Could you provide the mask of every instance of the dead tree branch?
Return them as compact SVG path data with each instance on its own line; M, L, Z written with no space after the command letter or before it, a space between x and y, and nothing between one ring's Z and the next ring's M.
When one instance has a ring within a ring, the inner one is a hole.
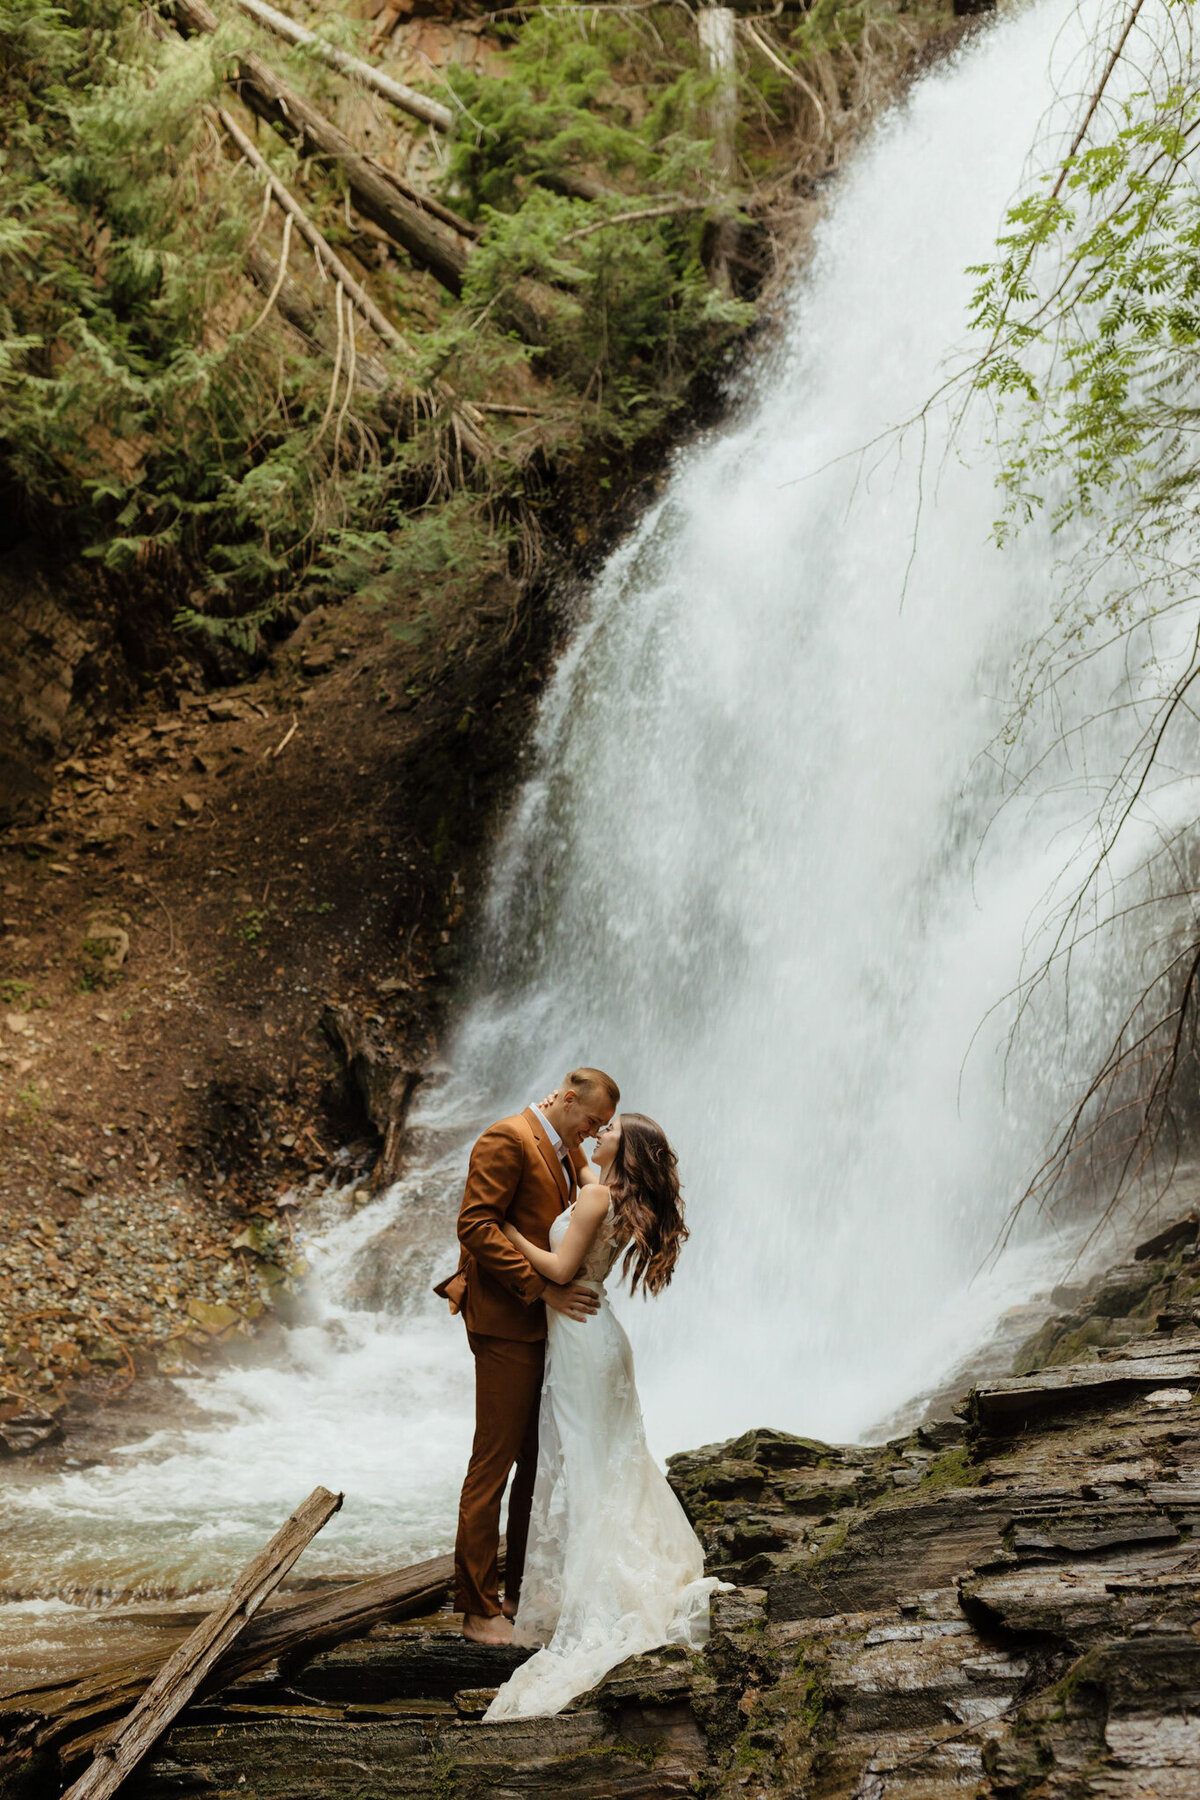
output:
M362 60L332 45L262 0L235 0L241 11L286 41L310 50L334 67L376 92L399 109L424 123L442 131L448 131L453 123L453 114L450 108L393 79Z
M217 115L223 129L246 160L261 174L281 208L291 217L320 260L362 316L382 340L411 360L415 354L408 342L380 310L338 256L226 109L219 107ZM480 428L481 416L443 383L434 382L429 393L453 415L455 429L464 450L476 461L486 461L492 452Z
M457 234L452 235L428 209L406 197L348 137L255 54L239 55L231 83L247 105L304 151L316 155L342 174L359 211L456 296L460 293L468 250ZM187 32L214 34L219 21L203 0L173 0L176 17Z
M63 1800L109 1800L194 1694L322 1527L341 1508L343 1496L318 1487L287 1521L235 1581L225 1601L209 1615L171 1655L130 1712L99 1746L88 1769L72 1786Z

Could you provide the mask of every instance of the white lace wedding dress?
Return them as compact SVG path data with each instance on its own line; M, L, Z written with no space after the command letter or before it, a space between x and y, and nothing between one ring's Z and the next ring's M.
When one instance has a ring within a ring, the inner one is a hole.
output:
M582 1323L549 1312L546 1364L539 1419L539 1454L522 1591L514 1629L516 1644L542 1647L502 1685L484 1718L494 1720L555 1714L625 1658L672 1642L698 1647L708 1636L709 1595L721 1583L703 1576L702 1550L675 1496L647 1449L628 1339L610 1307L603 1284L624 1247L614 1239L611 1207L576 1277L600 1292L600 1311ZM552 1250L560 1243L570 1218L570 1207L555 1221L549 1236Z

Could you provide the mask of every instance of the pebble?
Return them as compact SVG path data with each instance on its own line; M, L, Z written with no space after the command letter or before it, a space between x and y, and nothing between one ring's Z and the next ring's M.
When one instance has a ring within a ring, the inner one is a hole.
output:
M306 646L301 654L301 671L309 676L325 672L332 668L336 660L335 646L328 644Z
M44 1408L71 1383L98 1380L124 1385L135 1353L167 1350L190 1303L234 1309L238 1317L257 1307L258 1282L231 1244L238 1223L213 1216L212 1201L172 1182L121 1191L105 1190L87 1195L73 1215L44 1216L12 1235L0 1249L0 1410L36 1398Z

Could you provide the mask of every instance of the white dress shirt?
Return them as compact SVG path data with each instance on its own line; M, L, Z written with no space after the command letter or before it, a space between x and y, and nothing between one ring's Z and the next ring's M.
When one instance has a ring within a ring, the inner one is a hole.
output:
M560 1135L539 1104L531 1103L531 1110L536 1112L550 1139L552 1145L559 1157L563 1167L569 1194L572 1188L574 1179L574 1170L567 1150Z

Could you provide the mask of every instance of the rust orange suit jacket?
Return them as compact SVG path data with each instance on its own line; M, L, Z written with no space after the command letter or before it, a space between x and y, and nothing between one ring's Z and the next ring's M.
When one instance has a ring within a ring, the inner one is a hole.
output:
M462 1309L468 1332L521 1341L536 1341L546 1336L545 1308L540 1298L548 1284L503 1235L502 1225L509 1221L536 1246L549 1249L549 1228L571 1197L559 1156L534 1108L501 1120L485 1131L474 1146L458 1220L458 1235L462 1249L459 1272L467 1280ZM577 1177L586 1160L581 1150L568 1150Z

